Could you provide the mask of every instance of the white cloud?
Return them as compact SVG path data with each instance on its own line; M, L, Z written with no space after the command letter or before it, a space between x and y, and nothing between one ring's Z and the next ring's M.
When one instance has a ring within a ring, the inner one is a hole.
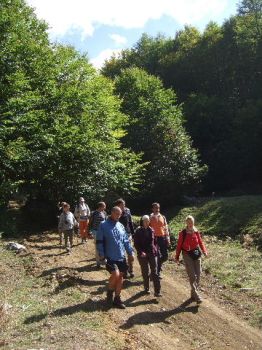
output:
M109 36L115 43L115 44L119 46L119 45L123 45L127 43L127 38L118 34L109 34Z
M110 58L114 53L116 56L121 53L121 49L112 49L108 48L100 52L98 56L92 59L91 58L91 62L97 69L101 68L105 61L106 60Z
M124 28L142 28L149 19L157 19L164 15L170 16L176 20L180 25L185 23L196 24L205 19L209 20L214 19L221 14L232 0L157 0L94 0L26 0L29 4L36 8L36 12L39 17L46 20L50 26L50 31L52 36L63 35L73 27L81 28L83 37L92 35L94 31L94 26L104 24L104 25L117 26Z

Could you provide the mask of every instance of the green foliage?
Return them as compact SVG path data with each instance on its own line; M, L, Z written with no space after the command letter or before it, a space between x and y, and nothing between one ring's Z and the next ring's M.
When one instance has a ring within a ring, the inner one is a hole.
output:
M2 200L10 199L10 191L22 191L32 197L49 199L55 201L60 198L71 200L80 193L88 196L90 200L98 199L110 192L129 194L134 191L141 182L141 172L143 167L140 163L140 156L122 148L120 140L124 135L127 118L120 111L120 101L113 93L113 84L107 79L97 74L85 56L79 54L72 47L51 46L48 41L45 24L37 20L32 10L20 0L3 3L0 20L1 36L0 87L0 122L1 126L0 133L1 178L0 195Z
M123 98L122 107L122 111L129 116L129 124L127 127L127 133L123 141L125 145L137 153L143 152L143 160L149 163L146 174L146 183L144 187L144 191L151 199L158 198L177 198L185 189L188 186L199 182L201 177L205 171L205 167L200 167L197 153L191 146L191 141L184 129L182 123L182 114L181 107L177 105L175 93L171 90L164 89L162 82L158 78L149 75L143 70L136 68L131 68L123 71L119 77L115 80L116 92Z
M200 151L201 161L208 165L209 171L205 183L205 192L218 191L226 191L233 188L250 188L252 183L258 184L262 174L262 160L260 156L261 144L261 128L258 111L261 105L262 85L262 77L261 73L262 65L262 0L242 0L239 5L238 14L225 21L222 27L211 21L202 33L192 26L186 26L183 30L179 31L173 39L161 37L152 38L143 36L134 48L125 53L116 60L107 62L103 70L106 76L112 63L116 67L123 67L115 70L113 76L121 74L121 69L132 66L142 68L151 74L156 75L162 79L164 86L174 89L178 97L178 102L182 104L184 109L185 127L193 141L193 146Z

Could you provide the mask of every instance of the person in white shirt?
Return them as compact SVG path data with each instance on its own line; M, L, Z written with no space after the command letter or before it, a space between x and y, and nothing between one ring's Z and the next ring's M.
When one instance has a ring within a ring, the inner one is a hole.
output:
M82 239L82 243L86 242L86 241L88 234L88 224L89 220L90 212L89 206L85 203L85 199L82 197L79 198L79 203L76 205L74 214L79 224L79 230L80 236Z

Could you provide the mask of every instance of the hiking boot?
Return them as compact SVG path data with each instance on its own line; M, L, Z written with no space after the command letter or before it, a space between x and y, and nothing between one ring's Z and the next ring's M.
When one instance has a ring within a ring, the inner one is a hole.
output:
M113 301L113 295L114 291L112 290L107 290L106 302L111 305L112 305Z
M113 303L113 305L117 308L121 309L125 309L126 307L122 301L120 297L121 296L115 296Z
M203 302L202 297L201 299L200 297L196 299L197 306L198 305L199 305Z

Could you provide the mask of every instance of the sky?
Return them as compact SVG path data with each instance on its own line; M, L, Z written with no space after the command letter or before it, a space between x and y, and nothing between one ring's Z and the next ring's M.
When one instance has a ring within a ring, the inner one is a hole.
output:
M123 49L132 47L139 39L144 32L154 36L160 33L172 38L177 31L183 29L184 25L188 24L196 26L199 30L203 30L210 21L214 21L220 24L225 20L236 13L237 4L240 0L27 0L27 3L34 8L38 18L43 19L49 24L49 34L51 41L72 45L78 50L84 53L87 53L90 60L96 68L100 68L105 60L109 58L113 53L117 54Z

